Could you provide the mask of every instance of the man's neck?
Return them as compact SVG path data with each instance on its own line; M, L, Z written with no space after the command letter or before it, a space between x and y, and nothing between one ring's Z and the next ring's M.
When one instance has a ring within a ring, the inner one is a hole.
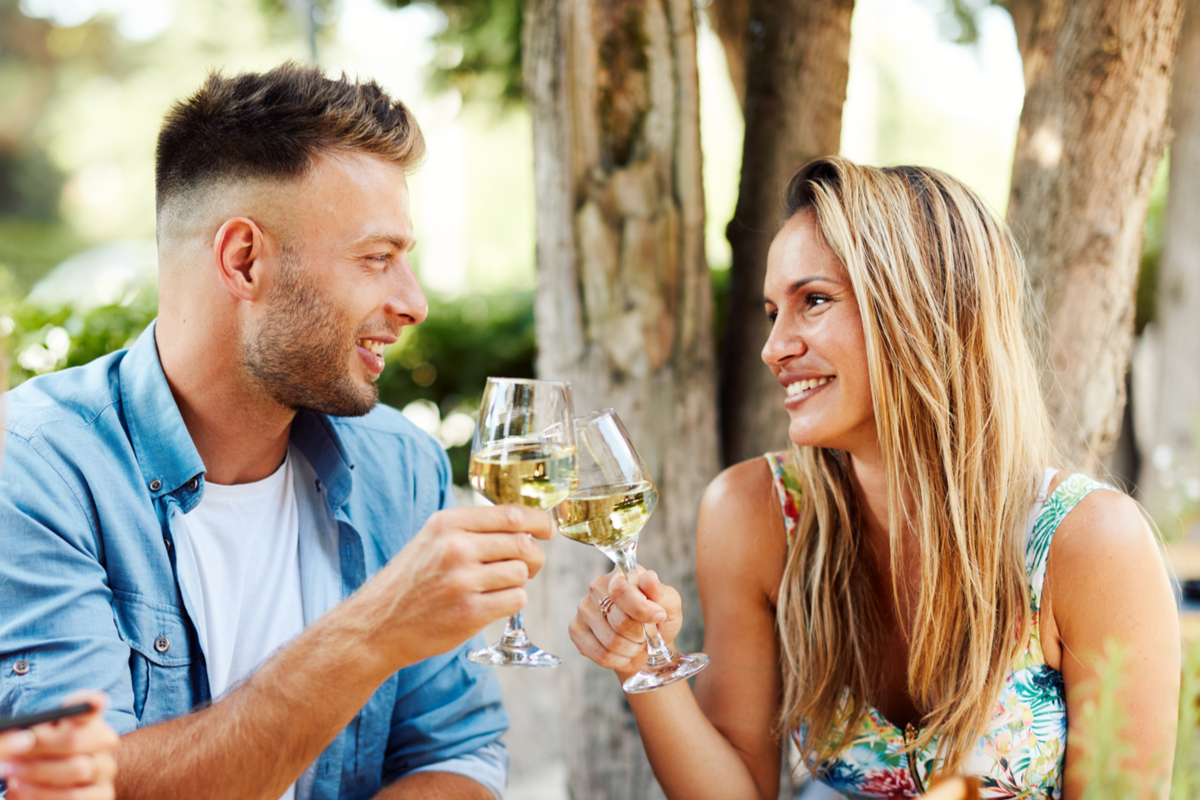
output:
M156 329L156 339L163 371L190 436L205 466L207 482L226 485L255 482L271 475L284 460L295 411L284 407L253 388L242 373L239 358L223 355L221 346L188 346L168 335L165 339ZM204 336L193 341L204 342Z

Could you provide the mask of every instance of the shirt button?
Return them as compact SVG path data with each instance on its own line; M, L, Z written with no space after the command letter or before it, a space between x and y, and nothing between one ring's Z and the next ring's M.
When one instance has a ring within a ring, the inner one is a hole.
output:
M194 492L198 490L199 484L198 478L194 477L188 481L186 485L188 491Z
M13 664L12 672L18 675L26 675L30 670L30 664L25 660L19 660Z
M156 492L160 490L162 486L162 482L158 479L154 479L149 483L149 488L152 492Z
M170 647L170 641L165 637L157 637L154 642L154 647L157 652L164 653L168 651Z

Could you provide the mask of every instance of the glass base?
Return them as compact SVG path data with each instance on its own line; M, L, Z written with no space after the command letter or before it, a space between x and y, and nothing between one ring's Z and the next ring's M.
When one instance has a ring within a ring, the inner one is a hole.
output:
M655 668L647 667L625 680L622 685L623 690L629 694L646 692L654 690L694 675L706 667L710 661L705 653L694 653L696 654L677 655L667 663Z
M467 658L475 663L497 666L540 668L556 667L561 664L561 658L545 651L532 644L514 646L501 641L489 647L470 651Z

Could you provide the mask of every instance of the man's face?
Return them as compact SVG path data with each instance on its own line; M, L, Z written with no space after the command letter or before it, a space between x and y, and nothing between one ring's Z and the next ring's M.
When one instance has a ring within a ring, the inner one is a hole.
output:
M379 398L375 381L384 369L383 347L397 340L403 326L422 322L428 309L407 257L414 243L407 185L402 169L372 156L356 154L322 156L295 188L289 231L280 233L282 253L263 311L243 347L246 370L273 399L291 409L308 408L338 416L359 416L371 410Z

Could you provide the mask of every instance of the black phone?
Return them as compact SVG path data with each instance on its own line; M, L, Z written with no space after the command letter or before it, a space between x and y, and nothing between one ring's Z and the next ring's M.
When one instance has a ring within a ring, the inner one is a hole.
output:
M25 729L41 723L49 722L89 712L93 708L91 704L83 703L42 712L11 718L0 718L0 733L15 729Z

